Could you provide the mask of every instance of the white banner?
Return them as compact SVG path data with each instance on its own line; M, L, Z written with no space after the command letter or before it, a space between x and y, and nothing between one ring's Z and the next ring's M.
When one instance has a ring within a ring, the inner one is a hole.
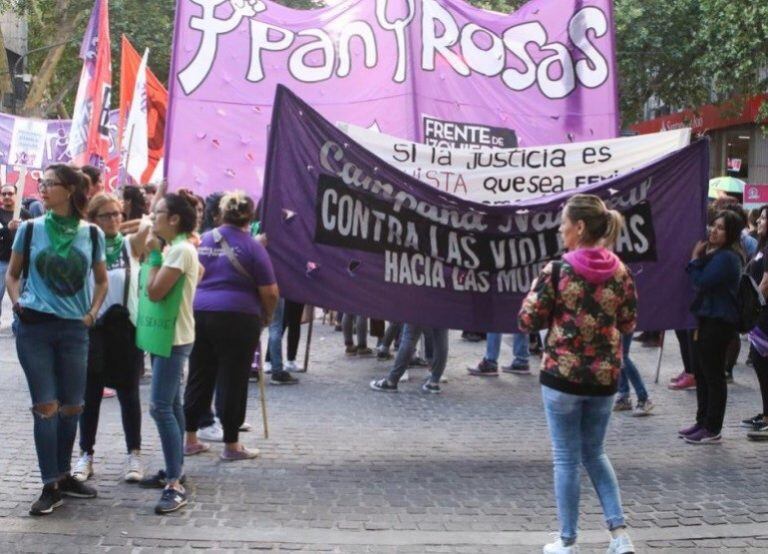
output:
M386 162L421 181L448 193L480 203L491 204L507 204L577 188L627 173L684 147L690 143L690 128L624 138L538 147L505 149L468 149L442 148L411 142L351 124L339 123L338 127L354 140Z
M13 128L8 156L8 163L16 165L20 165L34 167L38 167L42 165L48 133L48 122L43 120L19 118L15 118Z

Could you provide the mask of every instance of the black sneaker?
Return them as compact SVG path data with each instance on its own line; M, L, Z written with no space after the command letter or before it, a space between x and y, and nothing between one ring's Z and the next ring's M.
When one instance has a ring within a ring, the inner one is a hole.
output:
M464 331L461 336L461 338L469 342L480 342L485 340L485 333L470 332Z
M373 390L383 392L398 392L398 388L397 385L390 383L386 377L382 379L376 380L371 381L369 386Z
M89 486L82 482L78 481L70 475L68 475L59 481L59 490L62 496L67 496L75 498L94 498L97 496L97 492L95 488Z
M34 502L30 508L29 513L31 515L47 515L53 512L54 509L60 507L63 503L61 492L54 484L49 484L44 486L41 494L37 501Z
M164 489L160 500L155 507L155 513L160 515L174 512L187 505L188 501L186 492L184 492L171 488Z
M165 488L167 484L166 472L163 470L159 470L156 474L145 478L138 482L141 488ZM182 475L179 481L182 485L186 483L186 475Z
M270 379L270 384L275 385L295 385L299 383L299 379L293 376L285 370L280 372L273 372Z
M741 426L745 428L757 430L764 425L763 420L763 414L758 414L752 418L745 419L741 421Z
M503 366L502 369L503 372L512 374L521 375L530 375L531 373L530 367L528 364L522 365L524 364L514 364L514 363L509 366Z
M422 358L418 356L414 356L411 360L408 365L408 367L429 367L429 362L423 358Z
M388 350L386 351L382 349L377 349L376 356L377 360L389 360L393 358L393 356Z
M476 367L468 367L468 371L470 375L479 376L497 377L499 375L498 370L498 364L484 358Z
M429 378L421 385L421 391L426 394L441 394L441 389L439 384L435 383Z
M353 345L346 345L345 350L345 355L350 356L356 356L358 352L357 346Z

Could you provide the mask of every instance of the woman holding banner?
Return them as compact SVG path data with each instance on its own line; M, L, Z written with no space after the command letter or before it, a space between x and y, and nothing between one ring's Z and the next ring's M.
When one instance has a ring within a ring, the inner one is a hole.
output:
M156 423L160 437L165 461L165 470L141 482L141 486L164 488L161 498L155 508L157 515L173 512L189 503L183 484L183 446L185 426L181 400L181 383L183 367L191 352L195 338L195 328L192 304L201 271L196 250L188 238L196 230L197 216L194 205L179 194L168 194L156 202L153 214L153 232L146 244L147 260L140 276L139 317L136 342L142 349L153 353L150 412ZM161 323L176 320L170 329ZM162 244L168 244L166 251L162 251Z
M633 278L628 270L609 248L614 245L623 223L623 217L615 210L609 210L597 196L576 194L569 199L563 211L560 232L567 252L561 261L548 264L534 283L521 308L518 325L523 332L548 329L540 377L544 406L553 448L555 493L561 527L558 540L543 547L544 554L569 554L575 552L579 509L579 466L584 465L598 494L611 535L608 554L625 554L635 552L627 534L618 483L612 466L604 450L604 440L622 365L621 335L633 332L636 321L636 296Z

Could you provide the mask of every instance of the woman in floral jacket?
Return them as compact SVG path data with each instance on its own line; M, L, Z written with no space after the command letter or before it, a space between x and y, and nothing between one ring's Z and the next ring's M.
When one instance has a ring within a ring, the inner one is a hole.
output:
M592 195L573 195L564 207L560 232L567 252L562 261L549 263L534 284L523 304L519 317L519 328L523 333L549 328L540 377L544 405L553 447L555 492L561 529L559 539L544 547L544 554L575 553L579 509L580 465L584 465L599 496L611 535L609 554L627 554L635 551L627 534L616 476L603 446L622 363L621 335L634 331L636 316L636 292L631 274L610 248L615 243L623 223L623 217L615 210L608 210L602 200Z

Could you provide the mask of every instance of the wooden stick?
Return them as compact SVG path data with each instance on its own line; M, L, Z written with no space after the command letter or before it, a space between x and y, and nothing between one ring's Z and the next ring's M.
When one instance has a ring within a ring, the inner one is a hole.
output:
M269 438L267 411L265 391L265 375L263 369L263 365L261 357L261 352L259 352L258 374L259 380L260 400L263 422L264 436L265 440Z
M308 323L307 340L305 349L305 353L303 365L303 373L308 371L310 348L313 333L314 313L314 306L312 309L312 316Z
M658 384L659 382L661 367L662 358L664 346L666 331L662 331L660 337L659 353L658 356L655 378L654 383Z

